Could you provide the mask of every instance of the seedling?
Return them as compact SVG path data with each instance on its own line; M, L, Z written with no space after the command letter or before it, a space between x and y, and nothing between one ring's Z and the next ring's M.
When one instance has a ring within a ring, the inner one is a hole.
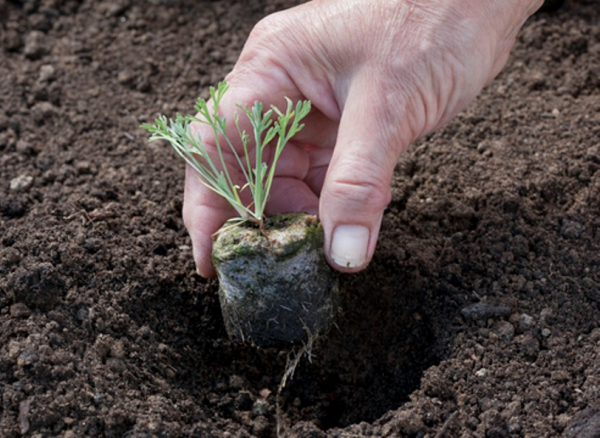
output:
M229 86L224 80L216 88L210 87L210 95L212 102L212 109L203 98L198 98L195 108L198 114L194 116L182 116L178 113L174 121L161 115L155 121L155 125L145 124L141 127L151 132L150 141L159 140L167 140L175 150L198 174L201 182L207 187L226 199L236 211L241 219L254 221L262 227L264 219L264 213L272 186L278 161L288 141L305 126L300 123L311 110L311 101L300 101L294 106L290 99L286 98L287 106L284 113L274 106L265 112L261 102L256 101L251 108L237 105L249 120L252 127L252 135L247 134L240 126L239 114L236 113L234 120L243 150L239 151L227 133L227 119L219 114L219 106ZM216 157L211 156L203 139L192 127L192 123L199 123L208 125L212 128L216 150ZM238 172L229 169L225 160L226 148L230 151L239 167ZM273 158L270 164L265 161L266 150L271 144L274 149ZM248 206L242 200L243 190L249 190L252 201ZM246 183L240 186L236 177L241 172ZM273 122L274 113L277 117Z
M301 122L311 110L310 101L300 101L294 105L289 98L284 112L273 106L265 112L262 103L256 101L251 108L238 105L242 118L246 116L253 131L249 135L242 129L239 115L234 116L235 129L228 129L226 118L219 114L219 106L229 86L222 81L216 88L210 88L211 107L202 97L196 103L197 116L177 116L173 121L161 115L153 125L145 124L141 127L151 132L151 140L167 140L181 157L195 170L203 184L227 200L239 215L213 235L212 259L219 279L219 297L226 329L231 339L263 347L302 342L310 346L317 337L330 329L339 310L340 297L336 274L325 261L322 248L324 239L322 226L316 217L302 213L285 214L271 218L265 218L265 209L274 180L277 164L286 145L304 126ZM208 125L212 130L214 146L211 150L193 127L197 123ZM239 138L234 141L228 134L237 131ZM231 162L238 163L233 170L226 165ZM272 156L270 163L265 159Z

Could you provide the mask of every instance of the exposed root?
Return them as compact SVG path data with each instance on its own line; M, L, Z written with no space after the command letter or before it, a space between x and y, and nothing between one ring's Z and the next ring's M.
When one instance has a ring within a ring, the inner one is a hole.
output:
M309 363L312 359L312 350L314 343L317 338L318 337L309 332L307 341L297 352L292 348L288 354L286 368L278 387L276 397L276 430L278 438L282 438L286 428L280 402L281 393L287 383L288 379L292 379L295 371L303 356L307 356ZM307 327L304 328L308 331Z
M442 438L445 436L449 429L451 425L458 415L458 411L454 411L448 418L443 425L440 430L436 433L435 438Z

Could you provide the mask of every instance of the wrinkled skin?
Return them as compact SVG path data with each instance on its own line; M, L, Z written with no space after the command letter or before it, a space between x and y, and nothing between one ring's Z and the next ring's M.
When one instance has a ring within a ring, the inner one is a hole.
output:
M268 16L255 26L233 70L226 78L231 87L221 104L221 113L231 120L237 103L251 105L255 100L284 107L284 95L293 100L310 99L314 108L305 121L305 127L282 154L266 214L295 211L318 214L325 231L324 251L329 263L342 272L355 272L365 268L373 254L384 209L390 201L390 183L395 164L409 144L446 123L466 106L500 71L506 62L517 33L527 18L541 6L542 0L315 0L297 7ZM216 275L211 260L212 235L235 212L226 202L201 184L192 170L187 169L183 215L193 243L195 260L199 274L207 278ZM204 126L197 126L210 147L214 142ZM231 123L232 137L237 136Z

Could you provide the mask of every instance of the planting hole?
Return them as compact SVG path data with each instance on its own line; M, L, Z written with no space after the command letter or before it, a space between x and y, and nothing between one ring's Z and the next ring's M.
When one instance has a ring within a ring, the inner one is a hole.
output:
M292 427L301 422L307 422L322 430L377 420L387 412L400 407L418 387L424 370L439 362L442 352L434 325L443 316L431 314L431 298L427 286L420 281L417 273L393 260L376 258L370 267L363 273L341 276L342 313L329 333L316 342L310 358L304 356L279 396L283 427ZM128 312L141 325L148 324L159 340L174 356L166 362L177 372L167 379L169 384L198 402L198 408L210 416L237 424L244 417L258 418L267 431L265 436L275 436L277 420L276 409L276 393L292 349L272 348L258 349L249 345L232 343L227 337L218 300L217 283L184 277L184 281L166 291L143 287L139 303Z

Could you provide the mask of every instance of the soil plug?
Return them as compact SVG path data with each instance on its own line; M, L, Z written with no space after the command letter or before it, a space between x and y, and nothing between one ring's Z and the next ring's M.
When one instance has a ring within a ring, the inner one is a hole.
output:
M316 217L301 213L293 213L266 218L264 214L279 157L291 138L303 128L301 121L310 111L310 101L293 103L288 98L285 113L274 106L264 112L262 103L256 101L251 108L238 105L253 127L250 135L240 128L238 114L234 120L240 138L236 143L227 137L226 120L218 112L219 104L228 88L227 82L221 82L216 89L211 86L210 93L213 106L209 107L204 99L199 98L196 105L197 116L177 116L176 120L168 120L162 115L152 125L146 124L141 126L152 133L150 140L167 140L184 160L197 171L200 181L228 201L239 215L225 224L214 236L213 261L219 277L219 296L227 332L234 341L248 342L260 346L272 346L300 342L310 346L314 339L332 326L339 307L339 295L335 273L326 263L323 253L323 230ZM213 128L215 147L210 154L203 140L191 127L192 122L208 125ZM226 157L239 166L234 170L228 170ZM252 201L244 204L247 192ZM268 164L263 157L272 157Z
M219 296L226 328L232 340L250 342L260 346L269 346L304 341L326 331L330 328L338 311L339 299L336 274L328 265L323 255L323 230L316 217L300 213L275 216L264 221L264 230L248 221L235 226L226 226L216 234L213 249L213 261L219 277Z

